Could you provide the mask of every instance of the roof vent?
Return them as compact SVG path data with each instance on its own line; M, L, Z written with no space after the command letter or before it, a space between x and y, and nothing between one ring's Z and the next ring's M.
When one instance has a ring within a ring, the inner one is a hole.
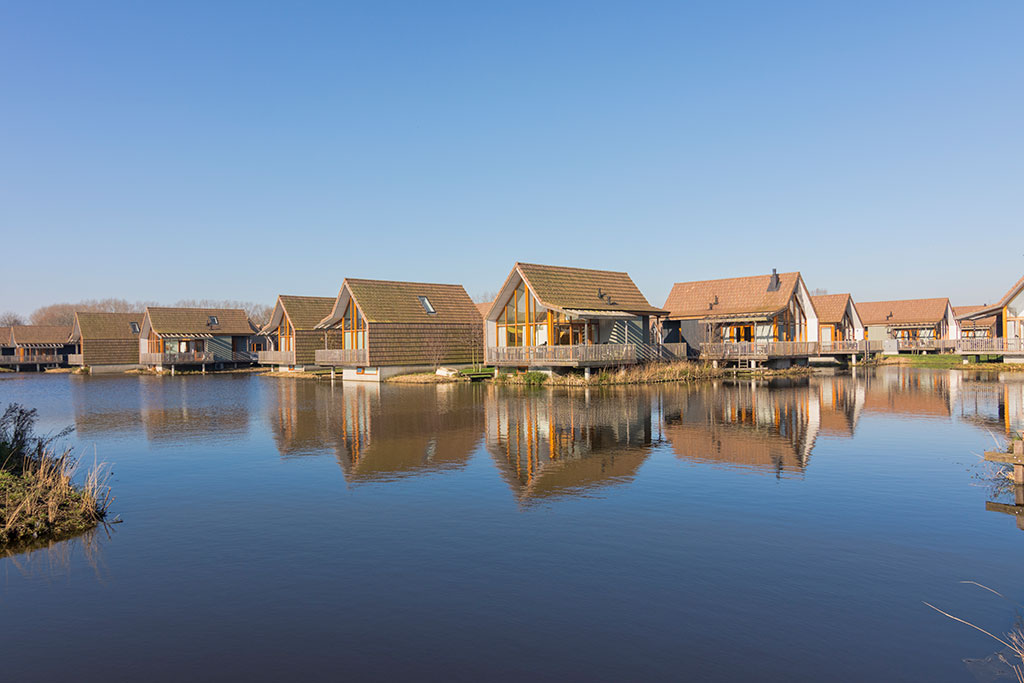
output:
M780 290L781 283L780 279L775 268L773 268L767 291L772 292Z

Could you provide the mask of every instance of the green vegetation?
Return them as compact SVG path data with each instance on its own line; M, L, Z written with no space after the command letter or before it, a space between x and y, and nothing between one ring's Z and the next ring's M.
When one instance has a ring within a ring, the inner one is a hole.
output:
M548 375L540 372L508 373L499 374L495 379L498 383L561 386L590 386L636 384L652 384L668 382L683 382L734 376L741 374L747 377L769 377L807 374L813 370L806 367L796 367L784 370L720 368L714 368L711 364L682 361L670 363L653 363L625 367L613 370L603 370L593 373L589 379L580 371L559 375Z
M980 356L968 356L968 363L964 365L962 356L953 354L916 354L890 357L884 359L883 364L895 364L921 368L944 369L961 369L1011 371L1017 369L1013 364L1005 364L1001 362L994 362L999 357Z
M54 442L70 433L71 427L49 438L35 435L36 411L11 403L0 418L0 551L31 546L76 535L95 527L105 519L112 499L101 467L95 466L87 473L84 484L78 485L72 480L78 464L70 450L57 451Z

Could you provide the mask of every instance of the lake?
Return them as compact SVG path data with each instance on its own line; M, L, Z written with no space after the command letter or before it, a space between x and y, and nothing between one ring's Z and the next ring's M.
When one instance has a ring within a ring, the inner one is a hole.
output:
M506 387L480 384L366 386L242 375L164 377L23 375L0 378L0 406L15 401L38 409L43 430L76 427L69 440L85 460L112 464L113 512L124 522L85 537L0 560L0 646L3 680L444 680L995 681L984 661L1003 646L923 605L924 600L999 634L1012 627L1024 595L1024 535L1012 515L986 510L986 501L1014 502L1012 492L996 491L979 456L1024 426L1024 372L997 379L958 372L883 368L841 376L582 390ZM961 581L977 581L1005 594L1006 600Z

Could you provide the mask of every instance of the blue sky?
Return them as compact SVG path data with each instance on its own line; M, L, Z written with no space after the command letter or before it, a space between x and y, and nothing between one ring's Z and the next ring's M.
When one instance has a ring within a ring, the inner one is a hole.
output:
M6 2L0 8L0 290L6 307L25 313L44 303L111 296L164 301L195 297L271 301L279 293L334 295L344 276L459 282L473 295L497 289L515 260L628 270L654 304L661 304L673 281L800 269L810 287L852 292L860 300L948 295L957 304L993 301L1024 273L1024 2L995 0L988 2L765 3L425 2L301 3L241 2Z

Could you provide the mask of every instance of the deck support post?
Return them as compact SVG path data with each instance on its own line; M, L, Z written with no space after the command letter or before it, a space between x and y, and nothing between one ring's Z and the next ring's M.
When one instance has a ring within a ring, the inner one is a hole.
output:
M331 366L331 382L335 381L336 377L336 370L335 366Z
M712 363L712 367L715 369L719 368L718 367L718 362L717 360L713 360Z
M171 376L173 377L175 374L175 367L172 363L171 368Z
M589 367L585 367L584 370L584 376L587 381L591 378L591 368Z
M206 374L205 363L201 365L201 374L205 375Z
M1013 463L1013 483L1018 486L1024 485L1024 464Z

